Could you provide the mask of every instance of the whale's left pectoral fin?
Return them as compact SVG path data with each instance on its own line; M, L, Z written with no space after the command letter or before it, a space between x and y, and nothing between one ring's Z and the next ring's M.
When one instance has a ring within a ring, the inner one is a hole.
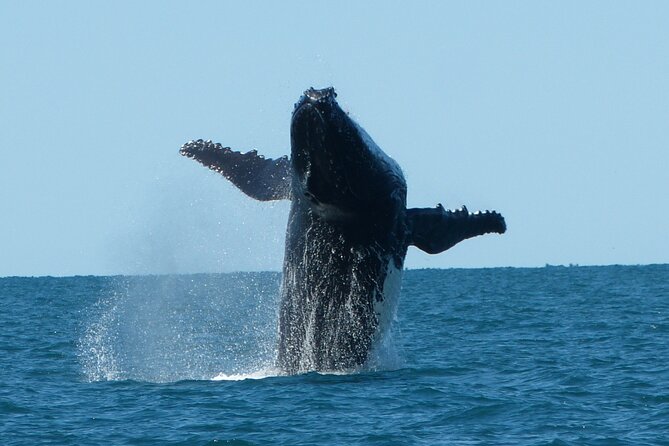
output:
M255 199L263 201L290 199L290 190L291 174L290 163L287 157L272 159L265 158L254 150L244 153L238 152L211 141L196 140L188 142L181 147L180 154L196 160L205 166L220 173L246 194Z
M496 212L483 212L469 213L465 207L455 211L445 210L440 203L436 208L421 208L407 209L408 224L410 232L409 243L430 254L440 253L450 248L463 240L488 233L496 233L503 234L506 230L506 224L502 215Z

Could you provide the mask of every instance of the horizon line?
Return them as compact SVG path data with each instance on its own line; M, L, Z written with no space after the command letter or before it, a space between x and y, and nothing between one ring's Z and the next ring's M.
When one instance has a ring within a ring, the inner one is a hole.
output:
M63 279L67 278L94 277L106 278L123 277L144 277L177 276L216 275L251 274L270 273L282 274L282 270L239 270L237 271L172 272L159 273L99 274L47 275L12 275L0 276L0 279L22 278L27 279L52 278ZM586 268L625 267L669 266L669 263L627 264L622 263L602 264L580 264L576 263L560 264L551 264L547 263L542 266L497 266L467 267L436 267L414 268L404 268L404 271L465 270L517 269Z

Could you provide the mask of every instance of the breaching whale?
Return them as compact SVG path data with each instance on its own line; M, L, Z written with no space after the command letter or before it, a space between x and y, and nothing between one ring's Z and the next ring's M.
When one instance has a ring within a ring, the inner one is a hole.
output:
M370 136L339 107L333 87L320 90L311 88L306 91L295 105L290 127L291 149L290 158L266 159L255 151L241 153L211 141L195 140L183 145L179 152L220 173L247 195L258 200L291 200L286 236L279 316L277 366L284 373L291 374L312 371L335 371L352 370L364 365L373 346L389 328L397 304L404 259L410 244L432 255L446 250L465 239L488 233L505 233L505 219L497 211L469 213L465 207L455 211L447 210L440 204L433 208L406 208L406 183L400 167L374 143Z

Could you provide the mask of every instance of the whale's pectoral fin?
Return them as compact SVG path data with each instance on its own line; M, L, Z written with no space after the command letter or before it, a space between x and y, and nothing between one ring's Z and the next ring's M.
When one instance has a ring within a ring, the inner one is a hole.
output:
M180 154L196 160L205 166L220 173L246 194L255 199L263 201L286 199L290 199L290 191L291 173L289 160L285 156L275 160L265 158L253 150L246 153L237 152L212 141L197 140L188 142L181 147Z
M503 234L506 230L506 224L502 215L496 212L487 211L483 212L469 213L465 207L454 211L444 209L439 203L436 208L421 208L407 209L408 224L410 231L409 243L430 254L435 254L446 250L463 240L488 233L496 233Z

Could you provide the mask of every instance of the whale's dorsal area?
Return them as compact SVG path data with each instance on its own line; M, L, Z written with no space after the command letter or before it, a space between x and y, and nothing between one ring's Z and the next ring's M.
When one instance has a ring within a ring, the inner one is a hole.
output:
M388 329L396 308L404 259L408 246L413 245L430 254L443 252L463 240L487 233L505 233L505 219L497 212L470 212L464 207L458 210L447 210L440 204L433 208L406 208L406 184L400 167L375 144L371 137L338 106L334 89L307 90L295 106L291 122L291 158L266 159L255 151L241 153L211 141L190 141L181 148L181 153L220 173L251 198L263 201L289 199L291 206L287 228L279 318L279 338L277 366L286 373L354 370L364 365L373 346Z

